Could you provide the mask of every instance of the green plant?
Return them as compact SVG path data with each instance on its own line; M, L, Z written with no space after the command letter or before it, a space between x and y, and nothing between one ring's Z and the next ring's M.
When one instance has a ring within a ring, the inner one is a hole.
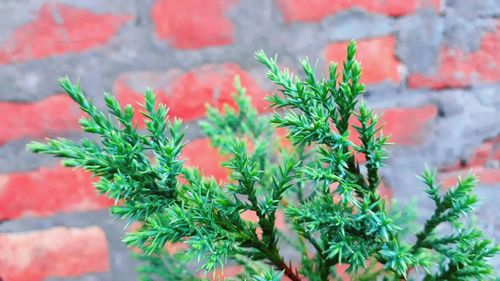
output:
M267 77L278 86L280 92L269 97L268 101L276 110L272 117L258 115L236 78L234 100L238 108L226 106L222 112L209 106L206 120L199 125L214 145L228 160L222 164L232 172L227 184L203 177L197 169L184 167L182 157L184 130L180 119L168 120L166 106L156 104L155 96L150 89L145 92L142 114L145 118L146 130L139 132L133 122L134 111L130 105L122 108L114 97L106 94L104 99L111 116L103 114L85 97L79 86L66 79L60 80L60 85L88 116L80 121L83 131L98 135L100 143L83 138L79 143L64 139L49 140L45 143L33 142L28 146L30 150L63 158L64 166L85 168L101 179L94 185L98 191L120 203L111 208L111 213L117 217L141 223L141 227L125 236L124 243L142 249L141 259L148 261L140 270L147 281L156 276L168 280L199 280L185 268L188 261L196 259L203 271L212 271L230 261L242 265L245 271L236 278L256 280L279 280L281 273L294 281L339 279L336 265L345 264L352 280L398 280L420 275L424 280L484 280L493 276L492 268L486 261L500 250L476 228L464 225L463 217L471 213L478 199L471 192L477 180L471 175L459 180L455 187L442 193L433 171L426 170L421 177L429 196L435 203L435 211L413 238L406 238L397 212L391 211L377 192L380 181L379 170L387 156L385 148L389 137L383 135L376 114L358 99L365 89L360 83L361 67L355 59L356 44L350 43L340 77L335 63L329 66L329 77L319 79L307 60L302 61L304 78L297 77L286 70L279 70L275 58L269 58L261 51L256 53L256 59L268 68ZM284 212L292 234L283 233L275 227L277 211ZM185 243L188 248L172 256L163 251L165 243ZM279 252L284 246L294 248L300 261L297 267ZM285 145L270 124L285 129L291 146ZM242 219L242 212L254 212L258 218L257 224ZM354 130L359 134L359 144L352 143L350 136ZM436 229L442 225L451 226L451 231L442 233ZM358 153L366 159L363 165L355 160ZM359 126L351 125L353 118L357 119ZM419 275L413 269L421 269Z

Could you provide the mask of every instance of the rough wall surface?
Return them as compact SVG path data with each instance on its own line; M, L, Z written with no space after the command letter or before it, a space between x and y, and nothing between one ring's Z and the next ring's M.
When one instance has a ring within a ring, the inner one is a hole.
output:
M363 80L368 86L366 101L383 115L387 132L392 134L391 158L383 172L383 180L389 194L404 203L417 197L421 217L427 216L432 208L415 176L426 164L440 168L445 185L452 185L455 176L472 170L479 175L481 182L477 191L484 204L479 209L478 222L485 231L500 241L500 9L500 3L494 0L337 0L107 0L71 0L53 1L31 0L2 0L0 6L0 243L0 280L9 281L74 280L136 280L134 262L120 241L125 223L112 220L104 209L113 202L97 196L92 189L90 176L84 172L62 168L54 159L28 153L24 147L29 140L58 136L77 138L81 136L77 123L80 113L67 97L60 94L56 79L65 75L80 81L87 94L101 107L103 91L112 91L122 102L135 102L146 87L152 87L160 96L160 100L172 108L172 113L190 123L189 137L192 141L185 154L190 164L204 168L206 173L222 178L226 173L215 165L217 157L197 130L196 123L204 114L204 102L220 105L229 99L234 75L239 74L258 107L265 107L261 97L273 90L272 85L266 81L263 68L253 59L253 52L262 48L268 53L279 53L282 65L298 69L298 57L318 58L318 70L325 71L327 61L343 59L347 39L358 39L360 57L364 70Z

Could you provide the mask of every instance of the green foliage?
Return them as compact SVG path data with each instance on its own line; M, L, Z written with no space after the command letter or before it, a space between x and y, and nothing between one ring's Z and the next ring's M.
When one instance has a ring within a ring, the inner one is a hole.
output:
M142 254L135 254L136 258L143 263L141 265L137 270L140 276L141 281L167 280L188 281L196 281L200 280L189 271L185 261L180 254L172 255L165 251L161 251L152 255Z
M65 166L85 168L101 179L95 184L97 191L120 203L110 209L113 215L142 225L123 239L127 245L141 249L140 259L146 262L139 270L146 280L202 280L186 268L194 261L200 271L211 272L229 263L242 265L244 271L235 280L276 281L283 275L294 281L340 279L337 264L345 264L352 280L396 280L419 276L425 280L484 280L493 277L492 268L486 261L500 250L476 228L465 224L464 218L472 212L478 200L472 193L476 179L469 175L443 195L433 172L426 170L421 178L427 187L426 192L435 203L435 212L415 235L413 217L408 212L389 208L377 192L380 181L379 170L387 156L388 137L383 135L376 114L358 99L365 89L360 82L361 66L355 59L356 45L350 43L340 76L336 64L330 64L328 78L317 78L314 69L306 59L302 61L304 79L278 67L276 58L269 58L261 51L256 53L256 59L268 68L267 77L279 87L279 92L267 98L275 111L272 116L259 115L237 79L235 81L234 108L227 105L221 111L208 105L206 121L200 122L201 129L211 142L227 159L222 165L230 170L230 179L224 183L205 177L198 170L184 166L182 151L185 144L182 121L167 119L168 111L163 105L156 106L156 97L150 90L146 91L141 112L146 122L146 130L140 132L133 123L134 110L131 106L121 107L113 96L105 94L105 103L111 115L105 115L86 98L79 86L66 79L59 81L62 87L88 116L80 121L84 131L100 136L99 143L86 138L76 142L64 139L49 140L45 143L32 142L29 150L62 158ZM276 227L277 211L285 213L291 233L283 233ZM163 251L166 243L184 243L188 248L172 256ZM286 129L290 148L269 124ZM255 213L258 219L256 223L242 219L242 213ZM293 256L283 257L281 248L295 250ZM355 144L350 136L355 130L359 135L359 144ZM356 161L358 153L367 160L362 164ZM440 225L448 226L449 231L437 231ZM355 117L359 123L356 127L350 123Z

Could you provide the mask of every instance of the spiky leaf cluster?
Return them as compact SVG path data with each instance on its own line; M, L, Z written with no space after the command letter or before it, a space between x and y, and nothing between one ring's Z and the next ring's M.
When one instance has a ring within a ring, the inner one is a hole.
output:
M200 271L212 272L229 263L241 265L244 271L233 280L276 281L283 275L294 281L305 280L337 280L341 274L337 265L347 265L347 274L354 280L396 280L419 276L426 280L485 280L493 275L487 260L498 252L498 247L478 230L465 224L463 218L472 212L477 200L472 191L476 180L471 176L459 181L457 185L443 194L432 172L426 171L422 177L429 196L435 203L435 211L415 237L406 238L412 229L402 223L408 216L391 210L377 191L381 180L379 171L387 157L388 136L383 136L377 115L359 100L365 88L360 82L362 67L355 58L356 46L352 42L347 49L347 55L339 73L337 64L330 64L328 78L319 78L308 60L301 61L304 78L278 67L276 58L269 58L261 51L256 53L256 59L268 68L267 77L280 88L267 99L276 112L270 117L258 114L237 77L235 81L234 108L226 104L222 110L207 106L207 119L199 124L201 129L226 160L222 165L230 171L229 179L221 182L203 175L199 170L185 166L182 152L185 145L184 128L180 120L169 120L167 109L162 105L157 106L155 96L149 89L145 94L141 112L145 120L146 130L137 130L132 106L121 107L113 96L105 94L105 103L110 115L103 114L83 93L78 85L62 78L60 85L87 115L80 122L84 131L98 136L98 141L85 138L78 142L62 139L30 143L29 150L62 158L65 166L85 168L100 179L95 185L98 192L116 200L111 214L139 224L139 228L124 237L125 244L142 249L141 259L147 262L140 270L146 281L156 277L165 280L203 280L186 268L196 265ZM163 250L167 243L182 243L186 248L171 256ZM278 214L285 214L288 232L277 228ZM276 133L274 127L284 128L287 133L286 141ZM437 231L440 225L446 225L452 230L444 232ZM245 219L248 214L256 216L256 222ZM295 252L289 256L283 256L284 249Z

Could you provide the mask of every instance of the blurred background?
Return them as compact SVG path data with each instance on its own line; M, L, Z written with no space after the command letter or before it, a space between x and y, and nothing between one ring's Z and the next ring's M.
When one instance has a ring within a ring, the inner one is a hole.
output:
M364 70L362 80L368 85L365 100L381 114L386 125L385 132L392 134L391 158L383 172L384 194L406 204L417 197L418 216L427 217L433 208L415 176L427 165L439 168L444 187L452 185L456 176L473 170L481 180L477 191L483 203L478 210L478 224L500 242L500 2L493 0L152 0L74 0L54 1L32 0L0 0L0 281L79 280L136 280L135 262L120 241L126 223L112 220L105 209L113 203L95 194L88 174L78 170L65 169L54 159L26 152L25 145L29 140L60 136L76 139L82 136L77 120L81 115L69 98L62 94L56 80L63 75L80 80L84 91L101 107L103 91L113 92L122 103L136 103L147 86L153 88L175 116L182 117L189 125L188 137L191 141L184 154L190 165L201 167L207 174L222 179L227 173L217 166L218 156L199 132L196 124L204 115L204 104L222 105L231 97L233 77L238 74L256 106L265 108L262 97L275 89L265 78L265 69L252 57L256 50L263 49L269 54L279 53L280 65L296 70L299 66L298 60L306 56L317 63L318 72L325 73L328 61L339 61L344 57L347 40L358 40L358 55Z

